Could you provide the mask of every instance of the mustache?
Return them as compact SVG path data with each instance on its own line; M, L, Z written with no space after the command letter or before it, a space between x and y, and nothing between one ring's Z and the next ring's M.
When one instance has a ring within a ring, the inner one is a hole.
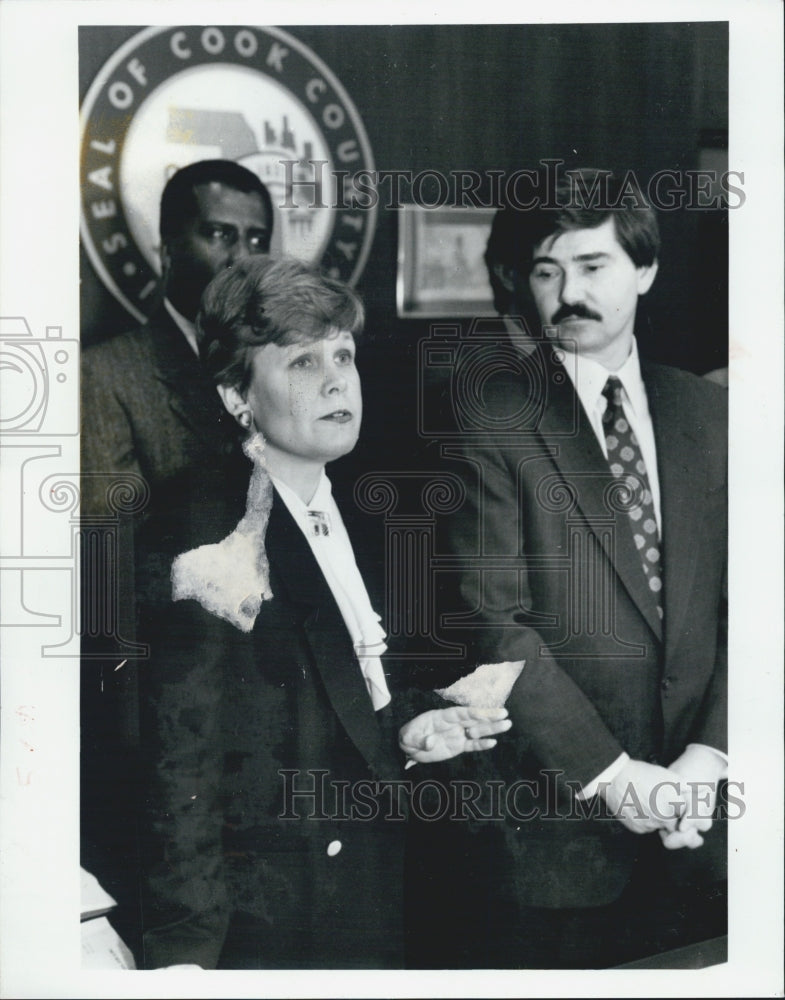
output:
M602 322L602 317L581 303L565 304L559 307L552 317L551 322L553 325L557 325L568 318L573 316L580 319L594 320L595 321Z

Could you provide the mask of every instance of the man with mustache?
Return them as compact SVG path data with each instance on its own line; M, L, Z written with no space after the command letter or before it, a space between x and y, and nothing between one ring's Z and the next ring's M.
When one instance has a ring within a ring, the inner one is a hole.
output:
M528 782L502 824L487 823L482 840L466 838L455 866L473 870L489 909L465 937L469 965L592 969L617 965L723 933L723 916L708 904L723 863L711 817L726 770L727 393L686 372L640 360L634 330L638 299L650 290L658 269L659 237L656 217L639 192L600 171L575 171L561 182L554 196L527 209L502 208L495 218L486 256L496 301L520 360L483 368L483 423L447 449L466 487L466 501L448 523L449 553L466 567L454 575L455 593L441 604L474 663L526 661L507 703L517 740L516 753L495 753L505 783ZM462 414L458 378L449 398L465 431L473 415Z

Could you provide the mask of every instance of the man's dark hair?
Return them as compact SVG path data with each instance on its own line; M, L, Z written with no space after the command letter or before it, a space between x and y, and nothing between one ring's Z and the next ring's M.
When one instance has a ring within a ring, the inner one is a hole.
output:
M162 194L160 206L160 234L163 242L180 234L186 222L198 213L198 204L195 192L197 186L216 182L243 193L256 193L262 198L272 227L273 217L272 199L269 191L256 174L233 161L216 159L199 161L179 169L168 181Z
M660 245L659 230L656 215L629 174L622 180L608 171L584 168L570 171L560 177L552 194L547 197L542 190L532 206L525 208L508 204L499 209L494 218L485 255L496 308L500 312L507 313L511 295L494 270L499 265L516 270L520 275L527 276L531 267L534 249L545 239L572 230L599 227L609 218L613 219L617 239L636 267L649 267L658 257Z

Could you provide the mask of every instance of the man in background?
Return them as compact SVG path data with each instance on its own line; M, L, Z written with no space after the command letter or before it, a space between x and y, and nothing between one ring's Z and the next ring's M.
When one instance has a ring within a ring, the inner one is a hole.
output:
M231 161L211 160L194 163L179 170L168 180L161 199L160 222L163 300L145 325L102 342L84 351L82 370L82 516L106 512L108 488L126 473L145 479L151 509L166 503L166 490L193 466L203 468L229 454L234 437L226 431L217 394L200 363L195 321L202 293L213 276L243 256L269 253L273 224L271 194L254 173Z
M145 325L112 337L83 351L81 390L82 648L81 707L82 863L118 901L116 927L128 946L139 948L135 865L136 845L133 822L138 736L138 672L145 669L142 643L152 637L136 635L135 604L153 584L164 586L168 577L158 544L167 532L181 496L244 460L214 385L203 369L195 320L204 288L216 274L244 256L269 253L274 212L269 191L254 173L231 161L207 160L179 169L168 181L161 197L160 224L163 299Z

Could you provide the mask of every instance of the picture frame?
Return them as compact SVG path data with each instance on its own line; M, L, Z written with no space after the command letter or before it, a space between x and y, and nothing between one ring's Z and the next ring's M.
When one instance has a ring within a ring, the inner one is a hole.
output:
M396 300L398 316L402 318L459 317L496 316L492 292L484 259L485 250L495 210L481 207L426 207L409 203L399 209L398 249Z

